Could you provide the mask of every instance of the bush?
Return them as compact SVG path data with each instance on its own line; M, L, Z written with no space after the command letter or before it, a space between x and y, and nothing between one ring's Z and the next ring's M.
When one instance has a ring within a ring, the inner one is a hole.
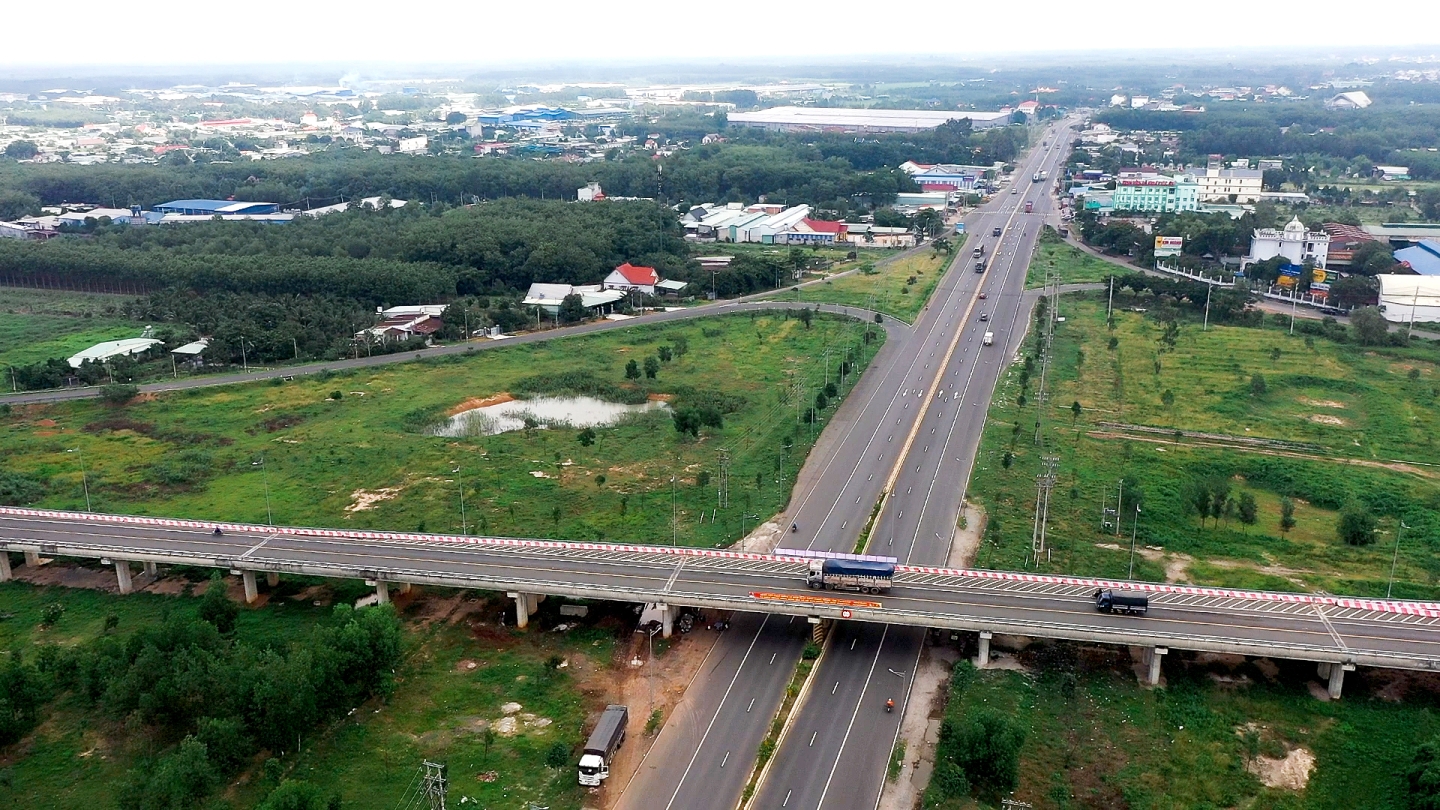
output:
M23 506L40 499L45 494L46 482L30 475L8 470L0 469L0 505L13 506Z
M1411 810L1440 810L1440 738L1436 738L1422 745L1416 752L1409 767L1405 773L1407 788L1406 796L1407 806Z
M326 794L319 787L308 782L296 780L284 780L257 808L257 810L340 810L341 804L340 797L335 794Z
M1371 544L1375 540L1376 519L1368 509L1357 501L1351 501L1343 507L1337 523L1337 533L1344 542L1353 546L1362 546Z
M131 384L112 384L103 386L100 390L100 397L107 404L117 406L126 404L139 393L139 387Z
M65 608L62 604L56 603L52 603L45 606L42 610L42 619L41 624L46 627L51 627L57 624L63 615Z
M549 768L559 769L564 767L569 763L570 757L570 748L564 741L555 741L548 749L545 756L545 763Z
M973 788L983 796L993 797L1014 789L1018 780L1019 757L1025 734L1017 722L995 710L985 709L972 714L964 725L958 727L947 720L941 728L940 751L960 767Z
M19 741L38 723L38 713L46 698L44 686L40 673L35 666L25 663L18 652L12 652L5 655L4 665L0 667L0 747Z
M240 607L228 597L226 585L220 573L214 572L202 598L199 609L199 617L212 625L224 636L233 632Z

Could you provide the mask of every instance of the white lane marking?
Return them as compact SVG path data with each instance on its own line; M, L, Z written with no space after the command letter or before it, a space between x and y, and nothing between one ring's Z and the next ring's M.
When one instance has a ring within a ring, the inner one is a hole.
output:
M819 801L816 805L817 809L823 807L826 796L841 759L861 706L864 704L866 695L886 639L889 625L886 625L882 632L882 636L858 699L836 755L835 761L828 776Z

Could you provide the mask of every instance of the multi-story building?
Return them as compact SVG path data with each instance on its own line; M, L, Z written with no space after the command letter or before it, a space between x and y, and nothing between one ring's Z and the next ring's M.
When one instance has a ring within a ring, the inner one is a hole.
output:
M1111 205L1114 211L1134 211L1158 213L1169 213L1196 210L1199 200L1199 185L1194 176L1185 174L1170 176L1149 172L1122 172L1117 177Z
M1331 236L1324 232L1308 232L1305 226L1297 217L1280 230L1270 228L1253 230L1250 254L1242 260L1242 267L1279 256L1286 258L1291 265L1303 265L1308 261L1314 268L1325 269Z
M1249 204L1259 201L1262 190L1263 171L1245 168L1220 168L1212 166L1195 172L1195 178L1199 186L1199 201L1204 202L1225 202L1243 204Z

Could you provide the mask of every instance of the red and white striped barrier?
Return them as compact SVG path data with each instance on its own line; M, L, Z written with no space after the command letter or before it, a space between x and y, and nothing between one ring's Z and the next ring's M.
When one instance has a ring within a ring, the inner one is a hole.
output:
M518 548L658 554L755 561L806 562L804 558L722 550L630 544L591 543L514 538L457 536L417 533L339 530L281 526L277 527L209 521L73 512L0 506L0 515L57 520L168 528L211 530L306 537L498 546ZM1000 571L899 565L896 572L1000 581L1073 586L1091 588L1120 588L1157 593L1327 606L1440 619L1440 603L1372 599L1109 580Z

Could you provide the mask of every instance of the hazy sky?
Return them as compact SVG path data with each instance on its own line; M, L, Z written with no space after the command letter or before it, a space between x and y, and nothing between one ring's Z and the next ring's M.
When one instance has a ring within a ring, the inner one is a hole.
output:
M399 2L194 3L128 6L107 0L70 0L44 24L25 25L0 36L0 64L18 67L89 65L181 66L332 62L362 70L366 63L454 63L480 66L619 61L630 63L682 59L780 60L869 55L963 56L981 54L1114 49L1120 57L1130 48L1231 50L1312 45L1322 57L1326 47L1440 45L1434 0L1375 0L1361 4L1331 0L1192 0L1188 2L979 2L887 3L874 0L832 0L812 3L612 2L486 0Z

